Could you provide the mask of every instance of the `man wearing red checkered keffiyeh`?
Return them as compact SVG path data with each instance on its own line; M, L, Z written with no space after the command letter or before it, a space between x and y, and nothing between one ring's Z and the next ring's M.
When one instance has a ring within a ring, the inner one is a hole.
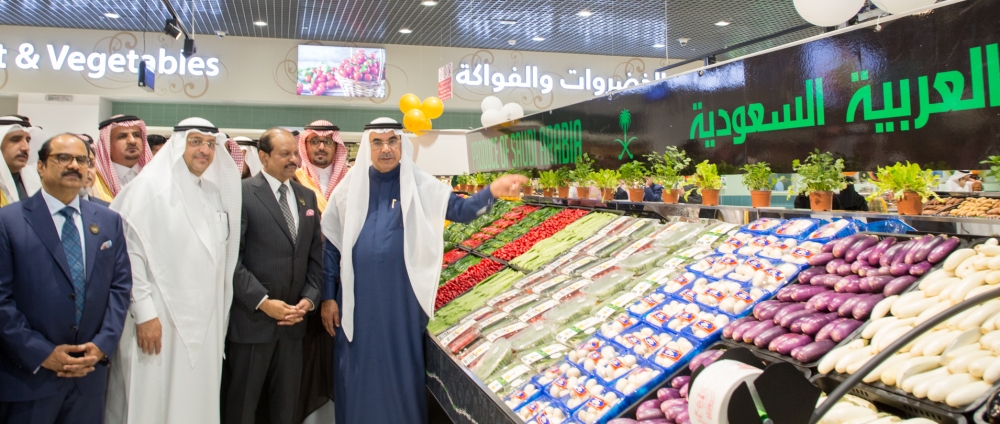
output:
M318 207L322 213L325 209L327 200L334 189L347 173L348 168L346 164L347 150L340 136L338 127L325 120L318 120L305 127L305 131L298 135L299 152L302 162L302 166L296 173L297 181L317 193Z
M135 116L118 114L99 124L100 133L99 138L94 147L98 179L93 188L93 196L108 202L113 201L122 188L138 175L152 158L152 153L146 141L147 132L145 122Z
M237 142L232 138L227 138L226 147L234 161L240 173L242 179L247 177L244 173L245 154Z

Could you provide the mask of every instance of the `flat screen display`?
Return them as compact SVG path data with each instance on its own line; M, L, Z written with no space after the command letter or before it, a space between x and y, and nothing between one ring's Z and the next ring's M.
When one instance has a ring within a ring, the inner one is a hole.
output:
M369 97L383 98L386 94L385 67L385 49L310 45L298 45L297 76L297 94L302 96Z

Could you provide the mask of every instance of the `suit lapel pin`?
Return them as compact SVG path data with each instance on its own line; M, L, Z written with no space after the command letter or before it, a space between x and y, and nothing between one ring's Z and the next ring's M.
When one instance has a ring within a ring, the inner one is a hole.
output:
M304 201L302 198L298 198L298 201L301 206L305 206L305 202Z
M96 235L99 231L99 227L96 223L92 223L91 225L90 223L89 229L91 233Z

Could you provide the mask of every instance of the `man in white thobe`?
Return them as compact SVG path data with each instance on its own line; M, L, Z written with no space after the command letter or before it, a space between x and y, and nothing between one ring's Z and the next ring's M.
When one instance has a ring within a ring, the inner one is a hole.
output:
M220 388L225 335L233 293L232 280L238 255L241 197L239 174L225 147L226 140L210 122L199 118L188 118L176 126L170 139L139 176L123 189L111 206L123 216L133 272L132 303L120 344L118 358L112 366L107 398L106 424L214 424L220 421Z

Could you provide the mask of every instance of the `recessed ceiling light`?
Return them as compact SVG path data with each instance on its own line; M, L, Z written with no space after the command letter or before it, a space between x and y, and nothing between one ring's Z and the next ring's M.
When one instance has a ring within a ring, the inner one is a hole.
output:
M508 40L508 42L510 45L514 45L516 44L516 40L515 39L512 39Z
M665 44L661 43L657 43L652 46L655 48L664 48L665 46Z
M544 41L545 39L544 37L536 36L532 38L532 40L537 42Z
M254 25L264 27L262 26L266 26L269 24L265 21L259 20L258 21L254 21Z
M421 1L421 5L426 6L436 6L438 3L438 1L431 0Z
M718 26L722 27L727 26L731 24L731 22L725 21L718 21L720 22L716 22L715 25Z
M407 28L402 28L404 29L400 29L398 32L402 34L409 34L413 31Z
M588 10L583 10L577 13L577 15L581 17L589 17L593 15L594 13Z
M499 23L506 25L512 25L517 23L519 21L515 20L508 19L504 19L499 21L501 22Z
M112 19L116 19L120 18L120 15L116 13L112 12L107 12L103 14L106 17Z

